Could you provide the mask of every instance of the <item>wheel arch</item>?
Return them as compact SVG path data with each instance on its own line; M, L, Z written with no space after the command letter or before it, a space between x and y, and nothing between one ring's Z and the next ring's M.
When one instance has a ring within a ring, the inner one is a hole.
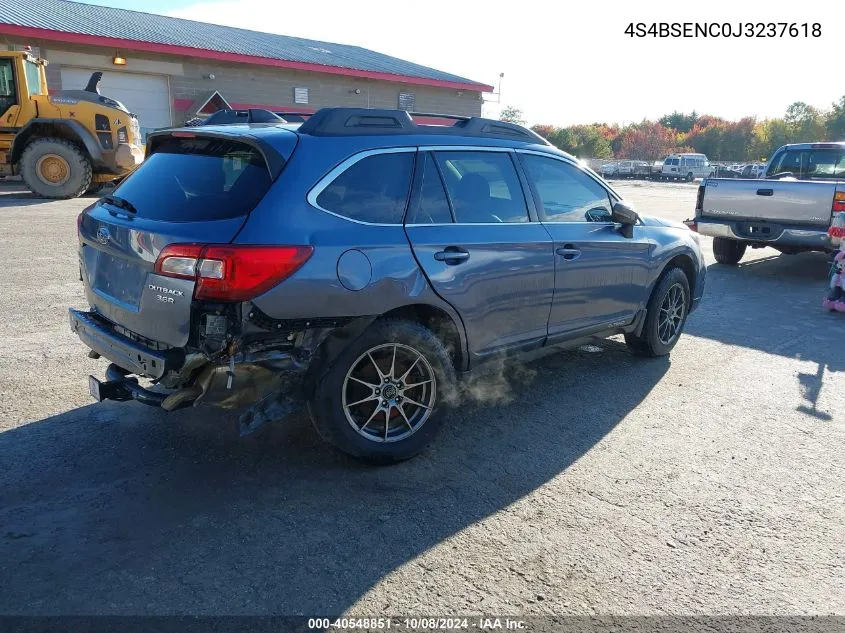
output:
M378 321L389 319L402 319L428 327L444 343L456 371L465 371L468 366L468 353L466 336L460 319L441 307L425 303L411 303L393 308L379 315L357 318L345 326L334 329L317 338L311 357L311 362L304 381L305 392L310 394L319 379L327 373L330 367L347 346L362 335L371 326Z
M10 153L10 161L17 164L24 150L31 140L38 138L60 138L72 142L86 152L94 165L102 162L102 150L93 135L79 122L60 119L51 119L37 118L30 121L16 134Z
M380 319L399 318L420 324L432 331L445 345L456 371L463 371L467 368L468 358L466 343L463 327L450 313L440 307L425 303L416 303L395 308L383 314Z

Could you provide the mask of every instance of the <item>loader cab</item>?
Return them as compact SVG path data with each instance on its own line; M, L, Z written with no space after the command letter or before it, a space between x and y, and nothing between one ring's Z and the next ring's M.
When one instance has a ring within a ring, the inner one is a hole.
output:
M47 87L43 61L34 58L26 52L16 52L0 52L0 128L14 127L21 114L35 116L35 104L30 97L47 94Z

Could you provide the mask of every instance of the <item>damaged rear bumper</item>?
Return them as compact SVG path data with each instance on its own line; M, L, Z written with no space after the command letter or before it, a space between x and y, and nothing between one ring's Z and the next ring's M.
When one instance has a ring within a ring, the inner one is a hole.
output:
M304 400L302 387L307 367L290 352L277 350L254 353L236 353L231 356L212 359L200 354L185 355L184 350L154 350L112 331L109 326L94 314L70 309L70 327L90 349L112 362L107 369L105 381L89 376L89 391L95 400L137 401L169 411L204 404L240 411L241 434L250 432L266 421L279 418L299 408ZM179 383L176 388L164 392L142 387L137 376L149 378L155 383L168 384Z

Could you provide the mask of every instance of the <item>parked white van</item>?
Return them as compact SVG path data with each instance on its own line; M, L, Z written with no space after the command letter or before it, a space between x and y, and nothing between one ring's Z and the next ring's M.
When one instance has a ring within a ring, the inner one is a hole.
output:
M704 178L712 176L715 170L711 165L706 155L693 153L681 153L679 154L672 154L665 159L662 168L661 175L663 179L674 179L691 181L695 178Z

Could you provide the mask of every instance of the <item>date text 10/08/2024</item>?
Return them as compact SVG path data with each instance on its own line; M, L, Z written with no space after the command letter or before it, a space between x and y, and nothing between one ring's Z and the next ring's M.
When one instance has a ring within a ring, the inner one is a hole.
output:
M445 618L426 617L396 618L383 617L379 618L342 618L308 618L308 629L325 630L353 630L357 629L370 630L427 631L454 630L497 630L526 631L526 623L520 619L505 617L481 617L467 618L463 617Z
M688 38L723 38L727 37L772 38L816 38L821 37L822 32L821 23L792 23L780 22L759 23L746 22L732 23L728 22L698 23L689 22L679 23L629 23L623 32L631 37Z

